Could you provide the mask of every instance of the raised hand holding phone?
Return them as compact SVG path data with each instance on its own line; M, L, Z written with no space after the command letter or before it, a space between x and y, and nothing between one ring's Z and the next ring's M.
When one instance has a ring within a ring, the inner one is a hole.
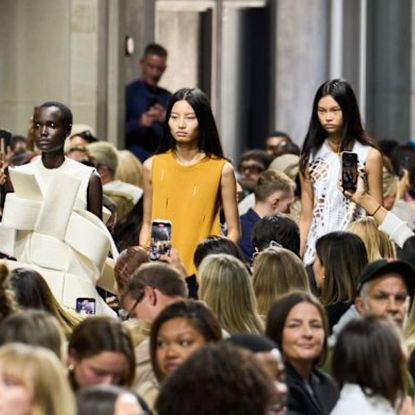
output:
M341 175L342 179L342 187L344 191L355 192L357 187L358 173L358 157L356 153L345 151L343 151L341 155L341 167L342 171Z
M159 260L161 255L169 255L171 248L171 221L157 219L152 221L151 230L150 255L150 260Z

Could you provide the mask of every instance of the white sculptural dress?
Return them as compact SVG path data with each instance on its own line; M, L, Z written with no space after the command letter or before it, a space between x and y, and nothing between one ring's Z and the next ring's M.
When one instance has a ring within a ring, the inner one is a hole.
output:
M315 155L311 155L308 165L308 169L313 190L314 195L312 221L307 239L305 252L303 260L306 265L310 264L314 261L316 240L320 237L330 232L345 230L350 223L360 217L365 215L364 211L344 196L339 188L339 179L341 162L340 155L332 150L328 145L326 140ZM356 142L353 147L352 151L358 154L358 165L359 171L363 174L368 152L371 147Z
M110 249L117 254L111 237L102 221L86 210L87 202L87 188L93 169L67 158L58 169L46 169L40 158L32 163L16 168L9 169L14 192L7 194L3 212L3 217L0 229L0 251L16 258L20 266L28 265L38 270L47 282L58 301L70 308L75 308L76 298L83 297L92 297L96 299L96 309L98 314L113 314L112 310L108 307L96 291L96 285L102 273L107 256Z

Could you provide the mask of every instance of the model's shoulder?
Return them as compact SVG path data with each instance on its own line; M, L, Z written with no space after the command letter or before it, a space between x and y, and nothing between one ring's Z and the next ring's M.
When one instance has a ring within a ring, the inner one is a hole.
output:
M84 164L67 157L65 157L65 161L63 166L63 170L74 172L81 174L85 174L90 175L95 171L95 168Z
M368 153L367 155L368 159L377 160L378 160L382 159L382 155L380 151L374 147L369 146Z
M223 174L234 174L234 167L230 162L225 159L216 159L218 160L218 164L222 166L222 170Z
M23 165L18 166L14 167L18 169L21 171L31 172L36 169L38 164L41 163L41 156L39 155L40 156L35 156L30 162Z

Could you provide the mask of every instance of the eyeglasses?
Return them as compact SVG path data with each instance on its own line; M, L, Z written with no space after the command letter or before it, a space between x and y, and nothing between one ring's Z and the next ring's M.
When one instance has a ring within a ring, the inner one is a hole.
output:
M140 292L133 304L131 308L127 311L128 310L121 309L118 314L121 319L121 320L125 321L131 319L134 313L136 308L140 302L144 299L145 294L144 287Z
M271 248L285 248L281 244L273 240L271 240L268 245L269 246L264 247L263 249L259 251L260 250L255 251L252 255L252 260L254 260L264 249Z
M245 172L250 173L254 173L258 174L262 173L265 169L262 165L258 165L254 164L256 165L239 165L238 169L240 173L244 173Z

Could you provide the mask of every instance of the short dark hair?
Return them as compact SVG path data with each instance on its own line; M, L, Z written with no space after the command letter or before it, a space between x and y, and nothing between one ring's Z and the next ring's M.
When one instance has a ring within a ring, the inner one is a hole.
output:
M250 160L254 160L258 162L264 166L264 170L266 170L269 166L272 160L272 157L264 150L256 149L252 149L250 150L244 151L241 155L239 161L239 166L245 161Z
M61 114L61 120L64 127L68 134L70 133L72 127L73 119L73 115L71 110L67 106L62 103L55 101L46 101L37 108L44 108L55 107L59 109Z
M211 107L208 97L203 91L197 88L182 88L173 94L166 109L166 116L164 124L164 133L158 149L156 153L162 153L175 148L176 142L171 132L169 124L170 115L173 107L176 102L184 100L192 107L195 113L198 123L199 138L198 143L199 149L205 152L208 157L224 158L224 155L218 131Z
M144 52L144 56L151 55L155 55L166 58L168 54L167 50L161 45L157 43L149 43L145 48Z
M48 312L41 310L29 310L22 312L13 313L5 318L0 325L0 346L10 343L22 343L34 346L40 346L48 349L52 351L61 359L63 350L64 338L64 334L56 318Z
M244 415L253 415L264 414L278 398L275 386L272 379L262 368L251 353L226 343L222 342L218 344L208 345L197 351L184 362L163 384L155 405L158 415L215 415L221 414Z
M218 321L210 309L204 304L200 302L191 300L177 301L163 309L152 324L150 335L150 354L153 371L160 382L164 377L157 362L156 354L157 348L157 339L161 328L163 324L174 318L183 318L187 320L191 326L197 330L203 337L206 343L220 341L222 338L222 333L220 325Z
M414 267L415 267L415 235L413 235L406 240L402 248L398 253L398 258L409 263Z
M274 137L282 137L288 140L288 141L292 141L292 140L288 133L285 132L280 130L276 130L272 132L272 133L268 135L266 139Z
M134 395L143 410L149 412L149 408L142 398L133 391L116 385L100 385L97 385L86 387L77 392L76 396L78 415L89 415L93 413L96 413L100 415L113 415L117 398L121 395L126 393Z
M163 294L170 297L182 297L184 298L188 296L187 286L181 274L174 268L166 264L159 262L151 262L140 266L137 270L131 277L128 283L127 292L132 298L139 298L146 286L149 286L159 290Z
M194 254L193 260L196 268L198 268L203 259L207 256L211 254L228 254L233 256L240 260L245 264L245 258L240 248L236 243L225 237L218 235L211 235L199 242L196 248Z
M299 291L293 291L280 297L273 305L270 309L267 318L265 334L276 343L284 356L283 341L283 333L286 321L289 313L297 304L304 303L308 303L314 305L321 317L324 331L324 340L323 349L320 357L315 360L314 365L321 364L325 361L327 350L327 338L329 333L327 317L325 310L317 298L310 293Z
M366 396L382 396L394 406L398 398L403 398L406 394L406 360L403 353L400 339L397 333L397 329L391 322L384 318L372 316L352 320L345 326L338 336L332 359L332 373L340 388L347 383L358 384Z
M119 321L112 317L98 316L94 316L86 319L76 326L69 341L68 348L68 353L74 357L78 361L97 355L103 352L118 352L122 354L126 357L128 369L124 376L120 381L119 385L131 386L134 379L135 371L135 361L134 346L128 329ZM73 375L71 381L74 389L78 389Z
M284 247L299 256L300 248L300 235L298 226L294 221L284 214L278 213L278 214L261 218L255 225L251 234L251 240L254 247L259 251L261 251L267 247L273 240Z

